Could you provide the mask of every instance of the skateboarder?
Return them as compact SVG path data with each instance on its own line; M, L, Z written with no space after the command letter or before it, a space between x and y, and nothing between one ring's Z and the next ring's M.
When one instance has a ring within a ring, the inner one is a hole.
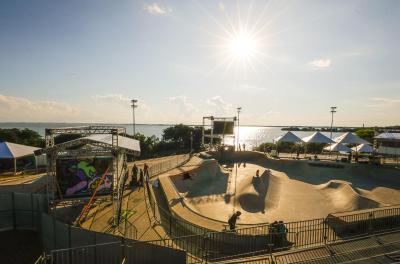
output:
M236 212L229 218L228 222L230 229L231 230L235 230L236 224L237 219L238 219L241 214L241 213L242 212L238 211Z

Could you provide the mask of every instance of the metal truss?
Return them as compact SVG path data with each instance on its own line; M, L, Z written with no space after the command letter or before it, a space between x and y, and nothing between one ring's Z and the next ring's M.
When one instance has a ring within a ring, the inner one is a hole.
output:
M118 143L118 138L119 134L126 134L126 130L124 127L110 126L101 126L86 126L76 127L54 128L45 130L45 138L46 148L41 152L47 154L47 171L51 182L47 186L47 191L50 207L55 207L57 202L71 200L63 198L57 181L56 168L57 159L68 157L80 157L101 156L112 157L112 166L111 171L113 175L113 188L111 196L113 205L114 215L114 224L118 225L122 202L124 182L124 178L127 172L126 153L135 154L134 151L119 148ZM83 136L88 136L94 134L112 134L112 140L111 145L106 143L97 142L90 139L81 138L55 145L54 142L54 136L64 134L80 134ZM82 145L82 148L76 149L69 148ZM60 194L59 197L55 197L57 192Z

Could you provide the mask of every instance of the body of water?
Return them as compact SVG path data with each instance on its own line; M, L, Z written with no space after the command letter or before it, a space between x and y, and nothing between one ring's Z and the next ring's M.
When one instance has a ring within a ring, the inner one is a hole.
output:
M247 126L241 126L239 132L239 140L240 144L246 144L246 149L251 149L254 147L266 142L273 142L274 139L286 132L281 130L283 127L269 127ZM95 125L97 124L81 123L0 123L0 128L15 128L22 129L27 128L35 131L44 136L45 132L45 128L72 127L73 126L84 126ZM163 132L163 130L172 125L146 124L136 124L136 131L145 135L150 136L154 135L161 139ZM126 128L128 134L132 134L133 129L131 124L100 124L103 125L109 125L122 126ZM314 132L296 131L292 132L301 138L312 134ZM233 138L226 137L225 142L233 142ZM335 132L332 135L333 138L343 134ZM330 136L330 132L323 132L326 136ZM237 133L237 128L235 132Z

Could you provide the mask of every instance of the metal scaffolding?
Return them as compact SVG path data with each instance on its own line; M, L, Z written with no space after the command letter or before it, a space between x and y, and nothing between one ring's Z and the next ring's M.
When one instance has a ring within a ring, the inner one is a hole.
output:
M58 202L68 200L68 198L63 197L57 180L57 176L56 167L57 159L61 158L94 157L92 156L112 157L112 164L110 171L113 177L112 194L111 192L114 215L114 224L118 225L121 207L125 177L127 173L127 163L126 154L131 154L136 155L135 151L119 147L119 134L126 134L126 130L124 127L110 126L83 126L81 127L52 128L45 130L45 139L46 147L42 151L47 154L47 172L49 177L49 181L47 185L47 191L50 208L54 208ZM111 144L107 144L103 142L97 142L84 137L90 136L94 134L107 134L112 136ZM55 145L55 137L61 135L67 134L78 134L83 137ZM79 148L70 148L75 146Z

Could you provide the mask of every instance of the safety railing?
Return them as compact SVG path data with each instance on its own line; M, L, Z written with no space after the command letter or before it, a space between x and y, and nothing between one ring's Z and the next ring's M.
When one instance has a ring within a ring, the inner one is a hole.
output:
M153 178L158 175L172 169L180 166L187 162L190 159L191 155L189 154L184 154L182 155L177 155L173 158L171 158L167 160L152 164L149 167L149 172L150 178Z

